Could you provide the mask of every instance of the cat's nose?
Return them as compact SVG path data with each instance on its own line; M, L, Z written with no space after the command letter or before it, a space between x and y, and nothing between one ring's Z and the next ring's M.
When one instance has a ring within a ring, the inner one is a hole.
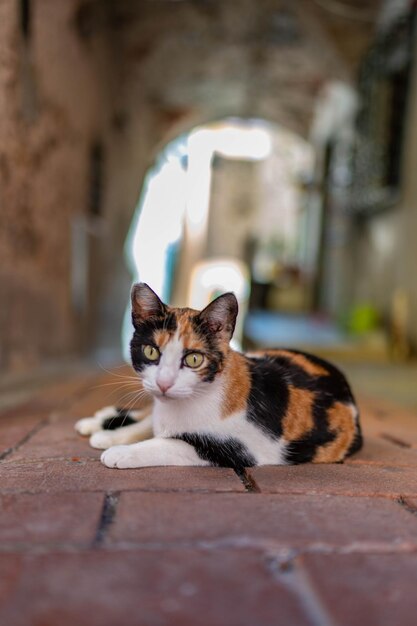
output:
M164 394L173 386L172 383L161 382L157 382L157 384L162 393L164 393Z

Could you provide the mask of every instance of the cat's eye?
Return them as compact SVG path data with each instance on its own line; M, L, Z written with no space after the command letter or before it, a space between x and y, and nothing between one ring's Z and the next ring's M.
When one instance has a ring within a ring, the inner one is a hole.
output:
M160 355L159 350L153 346L151 345L144 345L142 349L145 357L150 361L156 361L159 359Z
M190 353L185 356L184 360L184 364L188 367L192 368L196 368L198 367L203 363L204 357L201 353Z

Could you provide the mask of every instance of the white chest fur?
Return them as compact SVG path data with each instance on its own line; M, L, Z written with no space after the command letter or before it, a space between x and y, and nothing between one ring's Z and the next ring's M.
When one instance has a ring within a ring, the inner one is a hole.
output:
M153 415L153 425L155 436L167 438L187 433L191 433L199 435L210 435L222 440L230 438L240 441L255 458L258 464L280 464L284 462L284 454L286 443L281 439L273 439L260 428L247 419L245 410L235 413L226 417L222 417L223 398L223 388L221 379L213 382L210 387L202 396L184 399L160 401L156 398Z
M222 395L223 391L222 381L219 379L208 385L208 388L192 397L183 399L169 399L163 400L156 398L154 407L153 416L154 431L156 436L168 437L185 432L197 432L208 431L212 432L221 421L221 413L223 401Z

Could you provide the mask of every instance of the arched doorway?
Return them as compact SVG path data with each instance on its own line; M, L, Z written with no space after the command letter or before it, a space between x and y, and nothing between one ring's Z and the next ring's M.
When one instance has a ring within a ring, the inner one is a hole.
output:
M147 282L165 301L178 305L192 305L196 289L202 289L195 282L195 267L209 262L213 278L213 268L218 260L217 286L207 287L207 296L232 287L225 283L225 262L235 263L247 284L242 290L243 309L248 305L249 285L252 289L251 306L286 308L297 311L309 309L309 281L314 269L316 251L309 228L305 198L305 182L311 175L313 164L313 151L310 145L299 136L265 120L228 118L197 127L170 142L161 151L147 174L126 243L126 257L132 279ZM127 308L123 329L123 342L125 356L131 332L130 317ZM200 271L198 281L208 281Z

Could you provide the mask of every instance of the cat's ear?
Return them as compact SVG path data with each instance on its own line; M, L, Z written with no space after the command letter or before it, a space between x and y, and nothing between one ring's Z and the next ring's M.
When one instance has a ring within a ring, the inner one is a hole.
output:
M166 314L166 305L162 302L154 291L145 283L138 283L133 285L131 292L132 312L132 321L135 326L143 322L150 317L160 316Z
M210 303L199 315L200 320L207 326L210 332L218 334L222 340L229 342L234 332L238 310L238 303L235 295L230 292L220 296Z

